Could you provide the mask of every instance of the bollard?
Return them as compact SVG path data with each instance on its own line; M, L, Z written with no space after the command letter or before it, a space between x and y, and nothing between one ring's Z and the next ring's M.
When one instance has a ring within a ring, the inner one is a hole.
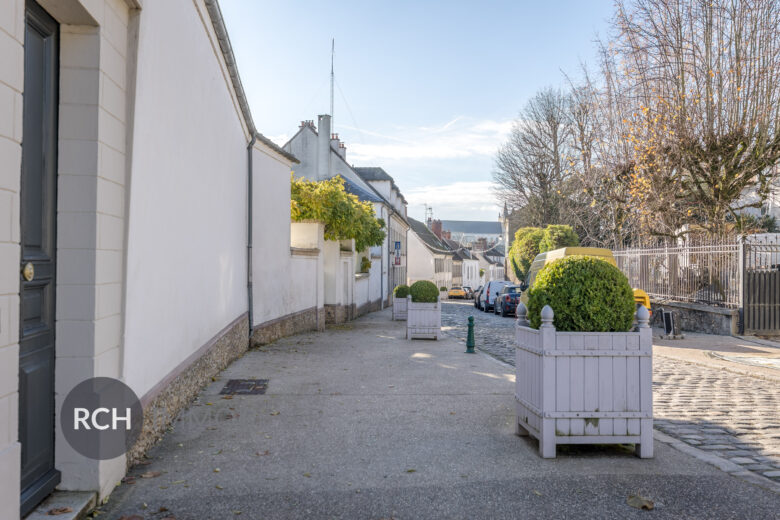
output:
M474 335L474 317L469 315L468 322L468 329L467 340L466 344L467 348L466 353L474 354L475 352L474 348L475 344Z

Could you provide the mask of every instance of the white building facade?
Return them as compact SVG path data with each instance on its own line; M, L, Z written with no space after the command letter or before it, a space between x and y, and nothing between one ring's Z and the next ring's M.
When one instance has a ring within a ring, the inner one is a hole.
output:
M10 0L0 6L0 201L0 353L0 519L15 519L30 511L54 489L92 492L99 501L109 495L128 467L162 436L176 415L218 371L247 350L251 339L261 343L300 330L322 329L324 319L326 247L321 223L290 223L290 172L297 159L260 135L254 126L217 1L213 0ZM69 446L56 419L64 398L77 383L99 376L122 380L138 395L149 420L135 446L125 455L102 462L82 456ZM354 254L343 255L339 243L334 257L354 274ZM343 301L355 301L355 294L342 294Z

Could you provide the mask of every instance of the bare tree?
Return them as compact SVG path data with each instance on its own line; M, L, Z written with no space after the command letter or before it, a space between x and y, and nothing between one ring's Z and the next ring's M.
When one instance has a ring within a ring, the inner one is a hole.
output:
M690 220L697 223L714 235L727 231L727 215L736 219L736 213L750 207L761 207L769 190L772 168L780 158L780 4L775 0L647 0L619 1L614 25L620 31L616 41L616 51L622 65L621 81L628 86L628 101L638 115L633 118L634 132L628 132L638 145L637 170L643 176L651 178L665 168L669 170L660 178L674 181L679 189L674 197L690 201ZM674 201L667 198L660 202L664 208ZM744 198L745 192L754 192L756 197Z
M558 90L548 88L537 93L527 104L516 121L507 142L499 150L496 157L496 169L493 174L498 197L511 207L519 210L523 216L523 225L539 226L559 222L561 205L566 196L563 191L570 172L565 166L571 130L567 114L568 97Z

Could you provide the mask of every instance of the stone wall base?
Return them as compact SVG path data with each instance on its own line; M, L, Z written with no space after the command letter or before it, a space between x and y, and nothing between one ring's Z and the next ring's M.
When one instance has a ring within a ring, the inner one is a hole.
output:
M735 335L739 333L739 310L693 303L668 301L651 301L652 313L651 326L663 328L662 310L676 312L680 330L686 331L720 335Z
M325 321L325 309L312 307L311 308L281 317L261 324L254 327L250 343L252 347L271 343L281 338L303 332L311 331L324 330Z
M378 311L382 309L382 302L381 298L375 301L367 303L361 306L356 310L355 317L358 317L369 313Z
M324 308L325 314L325 324L339 324L344 323L352 319L354 319L356 310L353 304L348 305L332 304L325 304Z
M141 399L144 410L144 423L142 432L134 445L127 453L127 462L128 468L142 459L144 455L165 433L176 416L187 407L202 388L211 382L212 378L248 350L249 325L247 312L228 325L206 344L195 352Z

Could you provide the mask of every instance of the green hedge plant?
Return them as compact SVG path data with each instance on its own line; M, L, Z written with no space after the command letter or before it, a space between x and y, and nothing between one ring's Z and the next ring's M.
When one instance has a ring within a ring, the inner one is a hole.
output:
M417 281L411 285L410 292L413 302L420 303L435 303L439 301L439 291L436 287L435 284L429 281Z
M624 332L631 329L635 308L633 292L625 275L617 268L604 260L582 256L570 256L550 263L539 271L533 286L529 291L528 310L528 318L532 327L537 329L541 324L540 310L547 304L554 310L554 325L558 331L602 332Z
M444 292L448 291L447 287L443 286L439 288L440 292Z
M397 298L406 298L409 294L410 290L409 286L405 285L406 284L402 284L397 286L396 286L394 290L394 296Z

